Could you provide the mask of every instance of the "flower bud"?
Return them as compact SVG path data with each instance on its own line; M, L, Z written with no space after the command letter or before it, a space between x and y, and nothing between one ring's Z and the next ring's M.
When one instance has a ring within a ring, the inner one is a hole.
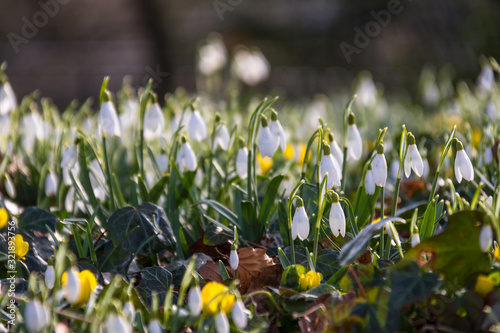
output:
M219 312L215 319L215 324L216 332L219 333L228 333L230 332L230 328L227 316L226 315L224 312Z
M27 330L31 333L39 332L43 330L49 323L50 319L49 310L44 306L37 300L29 302L26 306L24 314L24 319Z
M131 333L132 329L130 323L128 323L126 319L120 315L113 314L109 314L106 319L105 324L106 329L106 333Z
M234 303L231 313L233 324L239 329L242 330L246 328L248 319L247 318L246 309L242 301L239 300Z
M230 266L235 272L238 268L239 264L239 257L236 249L232 250L231 249L230 256Z
M50 289L51 289L54 287L55 281L55 274L54 267L51 265L49 265L46 270L45 272L45 276L44 277L46 286Z
M196 316L197 316L201 313L202 307L202 298L200 288L197 284L196 286L192 287L191 288L188 294L188 305L191 315Z

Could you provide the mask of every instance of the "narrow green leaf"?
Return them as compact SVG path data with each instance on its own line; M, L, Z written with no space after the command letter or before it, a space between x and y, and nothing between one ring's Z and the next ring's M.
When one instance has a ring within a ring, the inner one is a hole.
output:
M230 278L226 268L222 261L220 259L219 262L219 267L222 278L223 281L228 280Z
M427 238L432 236L434 229L435 222L436 218L436 207L437 197L431 201L426 210L420 223L419 232L419 236L421 241Z
M196 205L205 204L207 205L225 218L234 225L238 226L241 230L241 227L238 221L238 218L235 213L234 213L224 206L218 202L214 200L209 199L203 200L202 200L194 204Z
M275 200L279 190L280 185L285 175L278 175L272 179L268 186L266 190L266 194L262 203L257 220L264 228L267 223L267 221L271 214L274 209L275 204Z
M278 256L281 264L284 270L285 269L292 264L289 261L284 252L281 248L278 248Z

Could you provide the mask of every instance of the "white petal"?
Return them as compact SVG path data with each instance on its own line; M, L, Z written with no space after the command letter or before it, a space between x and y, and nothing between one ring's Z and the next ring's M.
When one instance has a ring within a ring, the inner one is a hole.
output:
M424 170L424 164L421 156L416 145L414 145L410 146L411 150L410 149L412 163L412 167L415 173L418 177L422 177Z
M167 171L168 167L168 159L167 155L163 154L160 155L156 157L156 162L161 173L165 173Z
M457 152L455 163L455 172L457 173L457 168L459 171L459 175L457 174L457 180L460 184L462 177L466 179L468 181L472 181L474 177L474 170L471 162L464 149L462 149ZM459 181L459 177L460 175L460 179Z
M259 151L263 157L267 156L272 158L279 145L279 141L272 133L268 125L266 128L261 126L259 131L258 142Z
M33 301L29 302L26 306L24 314L24 318L26 327L28 331L33 333L42 331L46 327L49 322L49 312L47 308L41 304L37 299Z
M286 147L286 137L283 129L281 124L280 124L279 120L275 120L277 121L271 121L270 125L269 126L271 130L271 131L277 138L279 142L280 148L283 152L285 151Z
M165 123L164 117L161 109L158 103L152 103L146 111L144 119L144 138L147 140L151 140L159 137L163 134Z
M322 182L326 174L328 174L328 185L327 183L328 188L332 188L341 184L339 175L340 171L339 172L340 167L337 162L332 155L324 155L323 153L322 159L320 163L319 169L320 175L320 182Z
M110 137L114 136L121 137L121 132L119 120L116 111L115 107L111 101L107 101L102 104L99 114L98 119L98 134L101 138L104 134L106 137Z
M163 330L159 321L155 319L154 319L152 320L151 320L148 326L148 333L162 333L163 331Z
M231 250L230 255L230 267L235 271L236 271L239 265L239 257L236 250Z
M105 324L106 329L106 333L131 333L132 329L130 324L128 323L126 319L121 316L122 315L109 314L106 319Z
M181 156L180 157L181 162L182 160L180 171L182 172L184 171L184 167L188 169L190 171L195 171L197 167L197 163L196 156L189 143L185 142L186 143L183 143L179 151L180 151Z
M49 265L46 270L44 278L47 288L51 289L54 287L55 281L55 272L53 266Z
M246 309L244 305L241 301L236 301L233 307L231 312L232 320L234 324L238 329L243 330L246 328L247 324L247 318Z
M336 141L333 141L330 145L331 149L331 153L338 163L340 167L340 170L342 170L343 158L343 153Z
M297 207L294 216L292 220L292 237L294 240L297 236L302 240L306 239L308 237L309 233L310 226L309 225L309 219L305 210L304 206L299 206L301 207Z
M370 169L366 172L364 184L366 194L369 195L373 195L375 192L376 187L375 183L373 179L373 171Z
M239 149L237 154L236 165L236 170L238 175L241 179L245 179L247 177L248 171L248 149L245 147Z
M49 172L46 177L45 182L45 195L49 197L57 195L58 181L56 176L54 172Z
M200 288L199 286L194 286L196 287L191 287L191 288L188 295L188 304L190 311L190 312L193 316L197 316L201 313L202 307L202 300Z
M351 160L359 160L362 154L362 140L358 128L357 130L357 126L354 124L348 126L348 159Z
M346 226L345 216L341 206L339 202L337 202L332 204L329 216L329 220L330 228L334 236L338 238L339 234L343 237L345 236L345 232Z
M412 163L411 158L410 148L408 148L407 154L406 154L404 162L404 171L406 178L409 178L411 174Z
M65 286L63 287L64 291L64 295L66 299L67 299L69 303L74 304L77 302L80 296L81 289L81 285L79 275L79 273L74 267L67 272L67 282Z
M14 199L16 197L17 193L14 185L9 175L7 174L5 174L5 188L7 193L11 199Z
M135 318L136 311L134 305L131 301L129 301L125 303L123 307L123 313L130 323L133 323Z
M484 160L486 164L489 164L493 162L493 157L492 148L490 147L486 147L484 154Z
M420 238L418 233L414 233L411 238L411 246L413 247L417 246L420 242Z
M61 168L71 168L75 166L77 159L77 150L74 145L72 145L64 152L61 163Z
M215 320L215 324L216 332L219 333L229 333L230 331L230 329L228 319L224 312L219 312L216 317Z
M192 114L188 125L188 129L189 137L193 140L197 141L201 141L207 137L207 131L206 124L198 110L195 110Z
M387 177L387 165L386 160L384 154L376 154L372 162L373 179L376 185L382 187L384 187L386 183Z
M225 125L221 125L217 130L216 137L215 135L214 142L214 147L220 146L222 150L227 151L227 150L229 146L230 139L230 135L226 126Z
M491 246L492 245L493 237L493 232L491 226L492 225L486 224L481 228L480 233L479 240L480 248L482 252L487 252Z

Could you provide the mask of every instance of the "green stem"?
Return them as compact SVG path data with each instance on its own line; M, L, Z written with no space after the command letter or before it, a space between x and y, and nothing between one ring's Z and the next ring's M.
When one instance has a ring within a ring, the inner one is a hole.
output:
M394 197L392 207L392 216L396 216L397 204L400 189L401 177L399 176L396 181L394 193Z
M73 236L75 240L76 245L79 257L80 258L84 258L85 256L82 246L80 238L76 224L73 224L72 226Z
M383 226L380 230L380 237L379 242L380 240L379 249L379 253L380 257L384 257L385 245L384 227ZM381 220L384 219L384 191L384 187L382 187L380 193L381 203L380 214L380 218Z
M280 314L285 315L285 316L288 315L279 305L269 292L265 291L256 291L246 295L245 298L250 298L254 296L260 295L264 295L268 297L271 302L276 308Z
M342 171L341 188L341 192L345 192L345 188L346 170L347 152L347 142L343 150L343 158Z
M112 179L110 165L107 152L106 141L105 135L102 135L102 140L104 155L105 164L107 176L107 181L109 190L110 200L110 208L112 212L115 211L115 205L113 189L112 183Z

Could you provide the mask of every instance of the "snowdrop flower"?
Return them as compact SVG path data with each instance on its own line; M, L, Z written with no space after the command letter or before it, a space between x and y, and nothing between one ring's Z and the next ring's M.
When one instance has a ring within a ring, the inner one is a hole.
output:
M236 171L240 179L244 179L247 177L248 173L248 150L245 146L244 140L240 138L239 141L240 148L239 148L236 159Z
M493 233L492 228L490 224L484 224L480 230L479 241L480 248L482 252L487 252L491 246L492 245L493 237Z
M58 181L56 176L54 172L50 171L47 175L45 181L45 195L49 197L56 196L57 192L58 185Z
M214 148L214 150L219 146L222 150L227 151L229 147L230 137L230 135L226 125L221 123L217 125L213 144ZM220 119L218 115L217 114L216 117L216 121L218 124Z
M137 101L133 98L128 98L124 103L123 107L123 111L124 112L119 115L120 127L123 129L131 129L132 127L137 125L137 115L139 112L139 105Z
M44 276L45 283L47 287L47 288L51 289L54 287L55 281L55 271L53 266L52 265L48 265L46 270Z
M89 178L93 189L94 195L97 199L104 202L106 198L106 192L101 184L105 184L105 178L104 173L97 159L93 159L90 165L90 169Z
M341 169L336 159L332 156L330 146L324 142L323 145L323 152L321 160L319 167L319 179L321 183L327 173L328 174L327 185L328 188L332 188L335 186L341 186Z
M298 236L300 240L304 240L308 237L310 229L309 220L306 211L304 207L303 200L299 197L297 197L297 204L295 213L293 217L292 224L292 239L295 240Z
M362 154L362 140L358 129L355 123L355 117L351 110L348 119L348 128L347 132L348 136L347 151L347 159L350 161L356 161L360 159Z
M99 112L97 125L98 129L98 135L101 139L103 136L107 137L111 137L115 136L120 137L121 133L120 123L117 114L116 110L111 100L109 92L104 93L104 100L102 104Z
M493 101L491 101L487 104L486 109L486 113L489 118L494 121L498 119L498 112L496 107Z
M136 311L134 305L131 301L129 301L125 303L123 307L123 312L127 320L131 323L133 323L135 319Z
M263 115L261 121L261 126L259 131L258 140L258 144L259 150L263 158L264 157L268 157L272 158L279 145L279 140L272 132L268 125L267 119Z
M477 84L478 88L481 92L488 92L492 90L494 82L494 75L492 67L488 64L484 66L483 66L482 70L477 80Z
M8 115L11 112L17 109L18 104L17 103L17 99L11 85L7 80L6 74L0 73L0 116Z
M262 53L258 50L248 50L242 48L235 53L234 58L233 69L238 78L246 84L250 86L254 86L263 81L269 76L270 66L267 60Z
M147 140L152 140L160 137L163 133L165 125L165 120L161 108L157 102L155 96L153 102L148 108L145 113L144 120L144 138Z
M106 333L131 333L132 329L130 324L123 316L114 314L109 314L106 319L105 323Z
M246 309L242 301L238 300L234 304L231 312L232 320L234 324L238 329L243 330L246 328L248 319L247 318Z
M68 149L66 149L63 155L60 166L64 169L67 168L69 169L74 167L77 161L78 156L78 152L76 147L73 143Z
M373 195L375 192L376 186L373 177L373 171L371 165L369 165L365 177L364 181L365 193L368 195Z
M493 156L492 147L486 147L484 153L484 161L487 165L492 163L493 161Z
M333 200L330 211L329 218L329 222L330 228L334 236L337 237L340 235L343 237L345 236L346 228L346 222L344 213L340 204L338 194L334 192L333 195Z
M373 81L371 74L364 72L361 79L358 84L356 90L360 100L361 104L365 107L374 107L377 101L377 96L378 94L377 89Z
M81 283L79 274L78 269L72 268L67 272L66 283L63 283L64 296L68 301L69 303L74 304L78 303L80 297L81 291Z
M271 131L277 139L282 152L285 152L286 148L286 137L283 129L278 119L278 115L276 111L273 109L271 109L271 122L269 125L269 127Z
M198 51L199 59L198 64L198 68L200 72L204 75L209 76L223 68L227 61L227 53L226 48L222 40L219 35L215 34L211 34L208 38L208 43L202 46Z
M37 300L29 302L26 306L24 314L25 325L29 333L34 333L42 331L49 323L50 319L49 310L41 303Z
M222 310L221 312L219 312L215 319L215 328L217 333L228 333L230 332L230 328L228 319L226 315Z
M420 233L416 232L411 236L411 246L413 247L417 246L420 242L420 239L419 234Z
M176 162L180 172L184 172L186 169L190 171L195 171L197 167L197 162L196 155L184 136L182 136L181 141L181 146L178 151L177 154Z
M342 151L340 147L337 142L336 142L332 133L330 132L328 135L328 139L331 150L332 155L338 163L340 167L340 170L342 170L343 164L343 158L344 156Z
M151 320L148 326L148 333L162 333L163 331L163 329L160 323L157 319L152 319L154 320Z
M156 157L156 162L161 173L165 173L167 171L168 167L168 157L166 154L162 153Z
M387 177L387 164L384 153L384 148L383 144L379 144L377 148L377 153L371 163L373 172L373 178L375 185L380 187L384 187L386 183Z
M421 177L423 173L424 165L422 158L415 143L415 139L412 133L408 133L408 147L406 155L404 162L404 171L407 178L409 178L412 169L418 177Z
M196 284L195 286L191 288L188 294L188 305L190 312L193 316L197 316L201 313L202 307L202 299L200 287Z
M474 171L473 166L463 147L463 144L456 138L457 146L457 151L455 161L455 167L454 165L456 179L460 184L463 178L468 181L472 181L474 177Z
M190 139L200 142L201 141L207 137L207 129L206 124L199 111L198 110L194 110L191 115L188 125L188 131Z
M230 255L230 266L235 272L238 268L239 264L239 257L236 248L235 248L231 250Z

